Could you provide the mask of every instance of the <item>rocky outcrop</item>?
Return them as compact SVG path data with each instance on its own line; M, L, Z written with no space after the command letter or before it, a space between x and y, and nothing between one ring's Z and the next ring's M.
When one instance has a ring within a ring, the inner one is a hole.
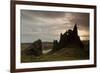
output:
M53 49L59 49L67 47L74 48L81 48L79 49L84 48L84 46L80 39L80 37L78 35L77 25L76 23L72 31L71 29L70 29L63 34L61 32L60 37L60 38L59 42L55 41L54 40L54 44L52 45L54 45Z
M25 54L27 55L31 55L38 56L42 54L42 43L40 39L38 40L33 43L25 50L24 51Z
M53 51L57 51L59 47L58 46L59 44L57 40L54 40L53 43Z

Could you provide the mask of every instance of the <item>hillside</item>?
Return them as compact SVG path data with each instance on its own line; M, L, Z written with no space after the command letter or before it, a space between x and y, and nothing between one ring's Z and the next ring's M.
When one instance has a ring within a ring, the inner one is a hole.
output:
M44 42L40 39L37 40L32 43L28 46L28 44L25 45L24 43L21 48L22 48L21 55L21 62L35 62L50 61L57 61L72 60L76 60L89 59L89 40L83 41L81 41L79 36L78 33L77 25L76 23L72 31L70 28L68 31L67 29L65 33L61 33L60 35L60 39L58 40L53 40L53 42Z

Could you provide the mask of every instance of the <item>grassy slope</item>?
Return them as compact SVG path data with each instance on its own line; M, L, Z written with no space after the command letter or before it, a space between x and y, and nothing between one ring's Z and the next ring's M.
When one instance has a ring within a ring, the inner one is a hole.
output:
M32 56L30 56L23 54L21 56L21 62L36 62L49 61L56 61L69 60L78 60L85 59L89 59L89 54L88 56L89 53L83 49L79 48L81 49L75 48L64 48L60 50L55 52L56 53L51 54L53 53L49 54L44 54L40 56L36 57L31 55ZM85 44L87 44L86 40L84 43ZM86 48L84 49L89 49L87 48ZM26 46L26 45L25 44L25 46ZM23 49L22 48L22 50L23 50Z

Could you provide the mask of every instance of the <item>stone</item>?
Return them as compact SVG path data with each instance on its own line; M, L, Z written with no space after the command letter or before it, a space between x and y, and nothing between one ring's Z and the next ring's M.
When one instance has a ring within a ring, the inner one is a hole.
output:
M58 46L58 42L59 41L55 40L53 42L53 51L56 51L59 47Z
M59 42L55 41L54 42L53 46L54 44L54 48L53 49L57 48L55 49L57 50L58 48L58 50L66 47L75 48L84 48L84 46L81 40L80 41L80 36L79 38L78 33L77 24L75 24L73 30L70 29L63 34L61 32L60 37L60 38Z
M32 55L37 56L42 55L42 43L40 39L38 40L33 43L24 51L26 55Z

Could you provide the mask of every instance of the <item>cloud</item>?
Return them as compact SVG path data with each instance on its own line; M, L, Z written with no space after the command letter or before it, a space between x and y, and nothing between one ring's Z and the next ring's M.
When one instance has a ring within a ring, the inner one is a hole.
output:
M38 39L42 39L44 41L54 41L52 40L57 39L58 41L60 33L64 33L65 31L69 29L73 29L73 26L76 24L74 23L78 23L78 27L80 31L81 30L89 32L89 14L85 13L80 13L64 12L56 12L46 11L42 11L26 10L21 10L21 42L32 42Z

